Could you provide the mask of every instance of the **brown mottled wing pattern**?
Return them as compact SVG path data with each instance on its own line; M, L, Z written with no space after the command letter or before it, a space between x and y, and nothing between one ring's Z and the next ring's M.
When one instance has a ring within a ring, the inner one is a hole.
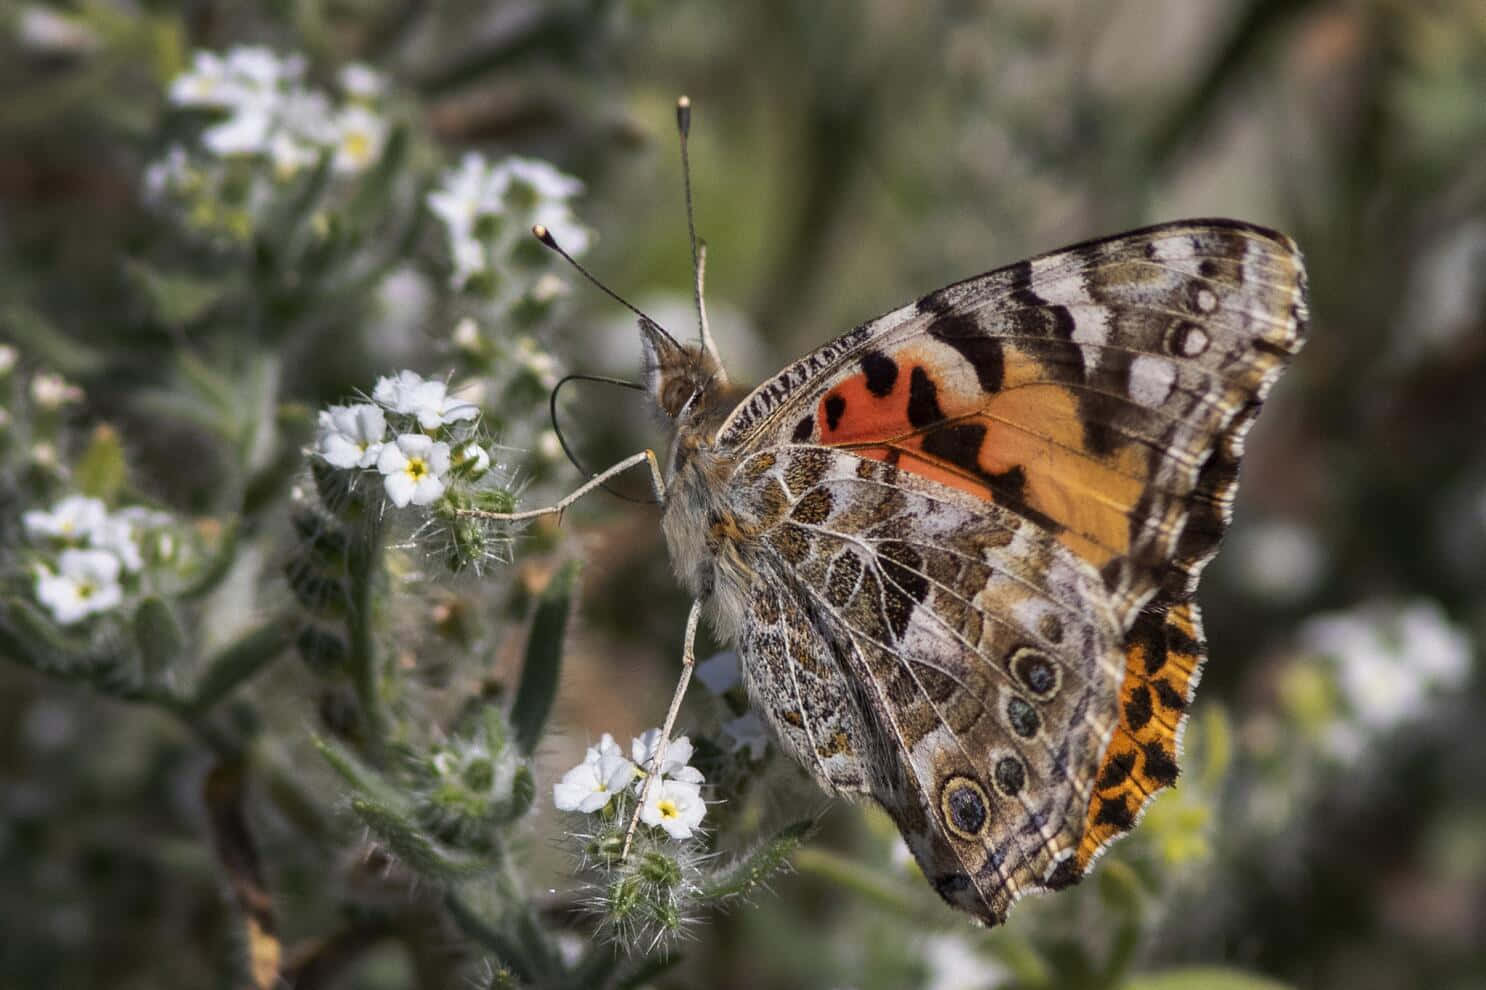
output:
M1176 779L1180 732L1206 650L1192 593L1229 520L1243 438L1270 386L1302 342L1306 323L1305 276L1294 245L1280 234L1232 221L1201 220L1162 225L1055 252L953 285L843 335L762 384L723 422L715 441L741 464L727 500L736 521L738 573L754 612L741 620L741 647L751 688L786 745L829 790L868 791L894 816L928 876L947 900L993 923L1022 892L1076 882L1111 839L1130 829L1151 795Z
M786 746L829 790L868 791L892 815L932 884L952 903L993 924L1020 894L1046 887L1078 854L1098 763L1116 724L1116 694L1124 669L1123 636L1098 572L1041 526L996 505L849 452L820 447L796 446L754 455L741 463L729 500L744 570L754 576L739 646L750 689Z

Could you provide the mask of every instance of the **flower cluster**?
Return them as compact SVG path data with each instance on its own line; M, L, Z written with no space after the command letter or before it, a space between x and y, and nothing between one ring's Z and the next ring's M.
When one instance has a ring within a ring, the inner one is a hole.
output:
M406 370L377 380L370 401L330 407L319 412L318 433L313 453L325 464L339 471L377 477L389 502L398 509L410 506L428 509L432 521L446 529L453 551L449 562L456 570L489 557L502 540L491 525L468 512L510 512L516 500L503 481L503 471L493 471L491 456L481 432L479 406L451 393L447 384Z
M171 82L169 100L178 106L226 112L226 118L207 129L202 136L203 147L217 156L266 156L278 177L287 179L328 152L333 154L333 168L339 172L356 174L375 162L387 134L387 123L372 107L384 87L380 77L367 67L353 64L342 69L339 80L347 101L336 107L324 93L304 85L305 61L302 56L280 57L261 47L238 47L223 55L208 51L196 51L191 68Z
M376 72L362 65L346 65L339 74L339 100L305 83L306 63L302 55L282 56L261 47L237 47L223 54L195 51L191 66L170 83L169 101L179 108L211 114L213 120L200 134L199 148L176 144L146 169L142 185L149 200L180 207L189 225L201 230L242 238L258 224L276 198L276 189L309 172L324 159L336 176L355 177L378 163L390 137L389 121L379 107L385 82Z
M383 478L387 498L397 507L430 505L443 496L453 475L475 482L491 467L489 455L463 426L475 424L480 414L477 406L449 394L447 383L425 379L406 369L394 377L381 377L372 392L373 402L331 407L320 412L316 453L329 464L340 469L374 469Z
M511 256L527 243L531 225L544 225L571 255L578 256L588 248L592 236L573 215L569 202L582 191L582 183L543 161L513 156L494 164L474 152L466 154L458 167L446 173L442 186L428 195L428 207L445 225L453 270L451 280L454 287L493 296L502 293L500 273Z
M33 567L35 597L61 625L74 625L89 616L117 609L124 602L126 585L135 585L148 559L171 557L175 543L169 529L174 520L167 514L137 506L109 512L102 500L80 495L68 495L46 510L29 510L21 516L26 533L40 549Z
M644 824L662 829L673 839L690 839L699 828L706 809L700 790L705 782L702 773L689 765L694 750L688 736L677 737L666 746L664 761L657 767L655 762L661 739L660 729L652 729L633 740L628 758L610 734L605 733L597 746L589 747L583 762L566 773L553 789L554 806L563 811L611 814L622 810L628 796L637 799L645 792L645 782L650 773L657 774L638 816Z
M1349 612L1317 615L1301 627L1300 639L1310 652L1327 658L1334 666L1336 688L1344 713L1326 726L1325 742L1327 750L1346 761L1357 758L1369 739L1427 716L1433 696L1460 689L1470 675L1473 653L1469 635L1451 624L1438 604L1431 601L1417 601L1405 605L1377 604Z

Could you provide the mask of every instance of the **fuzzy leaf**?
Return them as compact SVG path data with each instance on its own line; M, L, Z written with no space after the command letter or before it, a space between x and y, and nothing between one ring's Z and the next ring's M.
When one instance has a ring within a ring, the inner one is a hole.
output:
M521 678L511 715L516 745L521 753L531 754L539 741L554 701L559 681L564 638L580 569L577 561L569 561L557 571L542 594L533 618L526 649Z
M144 599L137 608L133 620L133 631L146 672L150 674L157 674L174 666L185 652L185 635L174 614L166 602L156 595Z
M702 897L711 901L746 895L786 865L814 826L811 820L802 820L786 827L745 855L739 858L712 876L702 890Z
M201 318L231 290L231 284L227 281L202 279L182 274L162 271L138 259L127 259L125 263L125 272L141 294L148 299L154 313L161 323L173 328L186 326Z
M88 445L74 469L74 481L79 491L111 503L126 482L126 461L122 444L117 432L109 426L100 425L93 432Z
M473 876L493 868L496 864L492 861L453 850L436 840L413 819L389 804L359 796L351 798L350 807L393 856L424 877L446 883Z
M198 683L192 702L193 709L200 712L211 707L278 657L293 642L294 624L277 617L259 626L220 651L208 661L206 671Z

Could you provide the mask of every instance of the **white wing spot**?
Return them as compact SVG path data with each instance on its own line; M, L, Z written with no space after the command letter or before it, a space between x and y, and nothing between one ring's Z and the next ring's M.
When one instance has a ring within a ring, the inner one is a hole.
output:
M1204 312L1212 312L1215 308L1217 304L1217 299L1215 295L1212 291L1206 289L1202 289L1198 291L1197 299L1197 303L1200 310Z
M1190 357L1196 357L1202 354L1207 348L1209 341L1208 335L1200 327L1190 326L1182 337L1180 344L1180 350L1183 356Z
M1132 398L1145 407L1156 407L1164 403L1172 389L1176 374L1175 366L1165 359L1148 355L1139 355L1131 363L1129 377L1129 391Z

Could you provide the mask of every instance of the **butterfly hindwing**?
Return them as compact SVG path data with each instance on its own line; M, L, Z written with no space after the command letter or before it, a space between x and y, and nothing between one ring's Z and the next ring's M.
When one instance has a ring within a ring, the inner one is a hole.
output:
M848 742L863 786L894 817L927 876L948 900L990 922L1000 921L1012 900L1044 885L1056 866L1078 854L1099 758L1116 723L1115 697L1123 666L1118 621L1102 599L1099 573L1042 529L1015 514L869 459L825 447L791 446L755 454L740 465L729 500L741 560L770 604L744 622L739 641L754 695L789 747L818 775ZM806 617L796 641L814 637L816 654L795 664L778 662L782 601ZM801 703L800 677L807 666L809 682L841 685L832 705ZM849 727L836 743L822 746L842 725Z

